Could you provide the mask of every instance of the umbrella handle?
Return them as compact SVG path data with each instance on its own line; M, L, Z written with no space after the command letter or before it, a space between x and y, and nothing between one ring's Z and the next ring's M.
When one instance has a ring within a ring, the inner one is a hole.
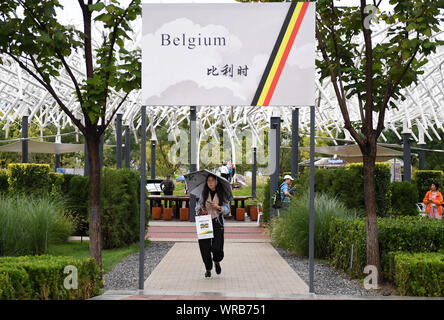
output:
M206 211L202 209L202 206L199 210L199 215L198 213L199 217L201 215L206 215L209 213L206 213Z

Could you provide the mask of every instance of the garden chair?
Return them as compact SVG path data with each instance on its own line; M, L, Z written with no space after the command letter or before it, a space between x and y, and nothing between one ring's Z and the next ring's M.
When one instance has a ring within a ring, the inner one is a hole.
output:
M426 216L426 207L424 203L417 203L416 205L420 215L422 216Z
M262 203L258 203L257 206L258 217L257 220L257 226L260 226L260 219L263 213L262 208Z

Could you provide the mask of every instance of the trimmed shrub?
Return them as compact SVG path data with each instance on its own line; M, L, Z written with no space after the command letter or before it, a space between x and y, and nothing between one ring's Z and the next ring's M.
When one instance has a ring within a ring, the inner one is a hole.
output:
M359 171L359 168L354 167L352 168L341 168L325 170L326 169L320 169L315 171L315 191L325 193L332 197L336 197L350 209L356 209L364 212L364 196L362 192L356 192L363 189L363 178Z
M402 217L384 218L378 218L378 234L379 246L381 257L381 265L382 269L386 268L388 261L388 253L394 251L419 252L435 252L444 247L444 224L440 220L418 217L400 216ZM366 264L366 222L364 218L352 219L340 219L334 218L331 223L330 228L329 246L328 247L330 259L333 266L344 271L350 272L350 255L351 245L354 244L354 254L352 275L355 277L362 277L364 268Z
M331 219L329 235L330 235L327 249L330 262L336 268L350 273L350 264L351 246L353 243L353 260L352 277L361 277L363 274L363 269L366 264L366 226L365 219L361 218L356 219Z
M418 196L418 192L416 184L412 182L406 181L400 182L394 182L390 185L391 203L391 215L413 216L418 215L418 210L416 206Z
M29 280L29 277L25 269L18 265L12 265L4 266L0 261L0 300L16 300L20 299L23 300L27 300L31 298L32 294L31 284Z
M301 197L291 201L290 209L282 212L281 215L274 220L272 232L272 241L279 246L294 252L302 256L308 256L309 250L309 193L305 192ZM324 194L316 194L314 203L315 223L314 231L315 247L315 258L326 258L328 255L328 244L330 224L333 218L344 218L351 215L343 204L336 199Z
M402 295L417 296L440 297L444 296L444 253L423 253L393 252L388 254L389 260L389 277L396 285L400 294Z
M117 169L104 168L102 178L101 203L102 241L104 249L117 248L127 246L135 242L139 239L139 185L140 177L137 171L126 169Z
M51 186L49 173L50 169L49 165L43 164L9 164L8 169L8 181L10 194L23 194L40 196L49 194L51 191Z
M61 185L61 192L63 196L67 196L69 192L70 188L70 183L72 178L77 176L79 175L69 174L63 174L63 181Z
M442 185L444 181L444 175L443 171L437 170L417 170L414 176L414 180L416 183L418 191L418 198L417 196L418 201L416 201L422 203L424 198L426 194L430 189L431 184L433 181L437 181L440 185Z
M9 184L8 183L8 175L6 170L4 170L0 169L0 193L2 193L6 194L8 191Z
M74 176L68 178L69 182L69 186L67 189L65 205L66 210L70 212L76 222L76 228L73 235L82 236L88 235L88 221L89 213L88 215L89 201L89 177L85 177L77 175L72 175ZM66 189L66 186L62 187Z
M363 163L349 164L344 168L328 169L330 170L320 169L315 170L315 191L325 193L332 197L336 197L345 204L346 208L357 210L362 213L365 212L365 206L363 188ZM375 173L376 195L376 207L377 215L381 217L385 216L390 206L390 195L389 191L390 179L390 165L385 163L376 163Z
M9 299L20 300L27 299L50 300L71 300L86 299L101 294L100 289L103 285L103 281L100 278L100 271L93 258L77 259L72 257L43 255L41 256L31 256L9 257L0 258L0 299ZM67 266L75 266L77 269L78 285L77 289L66 289L64 285L65 279L71 272L67 274L63 272Z
M8 255L9 256L45 253L49 243L57 243L66 242L73 229L73 224L68 217L63 216L63 206L59 203L46 197L30 197L22 195L18 195L13 197L0 196L0 256Z
M62 196L62 186L64 182L64 175L63 173L49 172L49 179L51 187L51 189L50 191L52 196Z
M140 176L137 171L128 169L114 169L106 168L102 171L101 188L101 224L103 249L124 247L135 242L139 239L139 221L140 191L139 186ZM79 236L88 235L89 227L89 178L75 175L69 178L69 185L67 194L65 207L71 214L77 223L77 228L74 234Z

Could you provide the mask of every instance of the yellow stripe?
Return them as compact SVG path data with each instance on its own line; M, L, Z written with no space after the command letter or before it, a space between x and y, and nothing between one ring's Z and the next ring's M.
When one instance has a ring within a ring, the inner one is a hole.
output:
M292 32L294 28L302 7L304 3L299 2L296 7L294 11L286 32L282 41L275 59L262 91L258 101L257 105L263 105L266 97L271 85L284 52Z

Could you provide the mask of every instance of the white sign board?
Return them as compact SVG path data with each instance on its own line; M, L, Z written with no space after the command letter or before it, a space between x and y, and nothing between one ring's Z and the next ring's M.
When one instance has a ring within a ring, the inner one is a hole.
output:
M162 190L160 186L160 183L150 183L146 184L146 186L147 192L151 193L158 192L162 192Z
M143 11L142 42L142 105L178 105L291 106L309 106L315 103L315 3L300 2L298 3L238 3L216 4L142 4Z
M401 170L402 165L401 162L395 158L393 163L391 165L391 182L398 182L402 181L402 177Z

